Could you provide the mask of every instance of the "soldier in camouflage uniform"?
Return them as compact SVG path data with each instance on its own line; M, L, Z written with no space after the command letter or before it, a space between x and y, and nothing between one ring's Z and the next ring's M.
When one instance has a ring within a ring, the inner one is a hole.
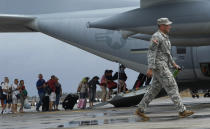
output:
M174 104L175 104L178 111L180 117L185 117L189 116L193 114L193 112L191 111L186 110L186 107L184 106L179 93L177 84L175 79L169 68L171 66L175 67L177 69L181 68L175 63L175 62L172 57L170 52L171 50L171 44L169 38L167 34L169 33L171 26L172 22L167 19L169 18L162 18L158 19L158 24L159 30L154 34L153 35L151 39L151 45L148 52L148 69L147 76L151 77L152 76L153 76L153 80L152 85L148 90L141 102L140 101L139 108L136 110L136 114L141 117L145 120L149 120L149 116L148 118L144 113L144 112L146 108L149 104L159 93L162 88L164 88L167 93L170 97Z

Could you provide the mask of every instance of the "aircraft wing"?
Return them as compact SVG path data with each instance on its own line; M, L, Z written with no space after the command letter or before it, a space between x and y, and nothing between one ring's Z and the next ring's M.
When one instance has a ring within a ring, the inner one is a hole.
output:
M0 32L35 32L35 30L31 29L29 26L29 24L36 18L34 17L22 15L12 15L0 14Z
M161 17L166 17L173 21L173 27L170 33L170 35L174 40L172 43L173 46L203 46L210 45L208 36L205 36L205 34L209 33L209 14L209 1L199 0L141 0L141 8L139 8L122 13L96 21L88 22L87 27L92 28L104 29L120 31L122 35L125 39L129 37L148 41L153 33L154 34L157 29L157 25L156 20ZM190 8L195 7L192 9Z
M88 23L88 27L92 28L96 28L113 30L117 30L134 31L132 28L135 28L143 26L149 26L156 25L156 22L157 18L164 17L168 17L173 20L177 17L175 17L175 18L166 12L164 11L162 7L160 8L158 7L156 6L164 5L164 8L167 8L167 6L173 7L174 5L174 3L183 3L184 1L184 4L189 3L191 3L195 1L200 1L198 0L141 0L141 8L140 8L126 12L112 16L113 17L106 18L98 21L90 22ZM154 11L158 13L157 14L156 16L154 13ZM153 9L153 7L157 7L156 10ZM159 12L157 12L157 9L158 8Z

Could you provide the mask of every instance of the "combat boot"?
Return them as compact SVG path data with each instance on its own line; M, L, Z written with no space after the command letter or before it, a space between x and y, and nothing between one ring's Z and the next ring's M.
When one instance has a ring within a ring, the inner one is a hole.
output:
M148 121L149 119L149 117L147 116L142 112L138 109L136 111L136 115L137 115L142 118L143 121Z
M194 114L194 112L189 110L185 110L185 111L179 113L179 116L180 118L184 118L190 116Z

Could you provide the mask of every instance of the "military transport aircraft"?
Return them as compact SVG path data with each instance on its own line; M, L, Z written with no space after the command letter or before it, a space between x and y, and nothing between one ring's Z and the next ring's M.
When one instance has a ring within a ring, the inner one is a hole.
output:
M110 4L110 7L105 7L99 10L96 5L95 9L91 10L90 9L86 10L85 9L73 11L56 13L24 15L0 14L0 32L40 32L53 37L57 39L111 61L120 63L138 72L145 73L147 68L147 51L150 44L148 41L153 33L157 30L156 19L163 17L167 17L173 21L173 28L170 34L172 45L172 54L176 61L180 66L184 66L184 71L179 74L177 78L178 83L181 90L188 88L193 89L208 89L210 86L210 45L210 19L210 0L140 0L138 5L133 5L130 3L138 1L136 0L119 0L119 6L112 7L113 1L109 0ZM84 4L88 3L94 5L94 0L86 0L82 3ZM120 6L120 3L125 1L129 4ZM72 4L69 8L77 6L81 6Z

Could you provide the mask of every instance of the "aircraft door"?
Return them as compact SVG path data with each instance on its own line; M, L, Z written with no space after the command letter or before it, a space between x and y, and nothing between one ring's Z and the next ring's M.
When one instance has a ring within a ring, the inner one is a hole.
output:
M195 60L194 58L196 66L195 70L197 75L199 79L205 80L209 80L210 78L210 56L209 52L210 50L210 46L205 46L201 47L197 47L196 50L196 55L194 56Z
M177 77L177 79L182 80L192 80L196 79L196 73L194 69L195 66L193 56L193 48L191 47L174 47L176 46L172 47L172 53L173 57L178 65L182 66L184 67L184 71L180 72L180 73Z

